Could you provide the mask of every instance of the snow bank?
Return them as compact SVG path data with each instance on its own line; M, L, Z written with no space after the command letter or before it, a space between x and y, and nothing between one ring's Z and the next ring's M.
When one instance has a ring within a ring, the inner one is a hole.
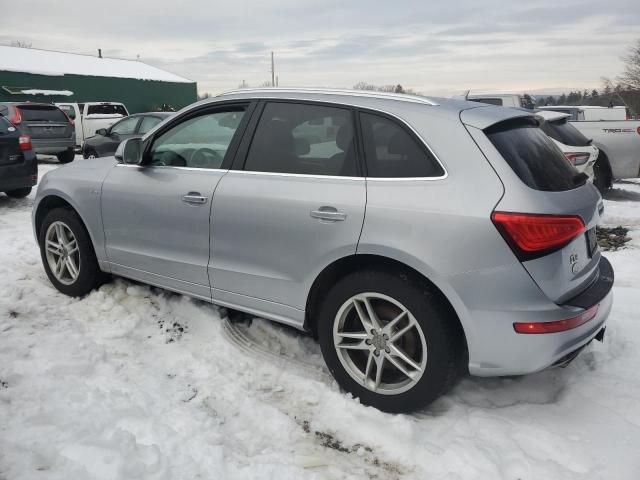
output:
M73 95L73 92L68 90L51 90L31 89L27 89L25 90L21 90L21 93L31 95L52 95L65 96L69 96Z
M413 415L390 415L362 405L339 390L324 367L317 343L298 332L259 319L249 325L225 323L224 310L178 295L119 279L80 299L67 298L54 290L45 276L31 232L30 215L32 197L15 201L0 195L0 477L13 480L50 479L341 479L345 478L472 479L640 479L640 327L637 302L640 295L640 229L632 230L630 247L607 255L616 270L615 301L604 344L593 342L569 367L524 377L496 379L466 378L449 394L424 411ZM606 200L606 212L615 212L616 217L640 222L640 202L624 200ZM640 186L618 184L617 188L640 193ZM59 167L41 163L41 171Z

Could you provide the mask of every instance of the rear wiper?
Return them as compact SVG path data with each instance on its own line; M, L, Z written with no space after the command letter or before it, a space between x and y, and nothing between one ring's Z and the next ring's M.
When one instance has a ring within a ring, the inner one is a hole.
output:
M580 186L585 184L588 179L588 175L582 172L576 174L572 179L573 184L576 186Z

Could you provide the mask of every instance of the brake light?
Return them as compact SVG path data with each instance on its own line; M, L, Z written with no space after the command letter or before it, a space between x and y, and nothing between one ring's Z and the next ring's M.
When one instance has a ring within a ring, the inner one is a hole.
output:
M19 138L19 148L23 151L27 151L32 149L32 144L31 140L29 136L25 134L21 134Z
M565 331L576 328L590 321L596 316L598 309L598 305L595 305L577 316L562 320L547 322L542 322L514 323L513 325L515 332L522 334L539 334L556 333Z
M564 153L567 159L572 165L577 166L583 165L590 159L590 154L586 152L578 152L576 153Z
M22 119L20 111L18 107L14 106L13 109L13 114L8 118L9 122L13 124L14 125L19 125L22 121Z
M522 261L540 257L564 247L576 237L584 232L586 228L584 222L580 216L572 216L537 214L531 214L507 212L492 212L491 220L512 249L518 258Z

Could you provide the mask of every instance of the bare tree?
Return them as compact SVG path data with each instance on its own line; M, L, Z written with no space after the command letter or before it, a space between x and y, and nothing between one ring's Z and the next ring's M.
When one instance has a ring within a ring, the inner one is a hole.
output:
M627 55L622 58L625 64L625 71L618 79L623 88L627 89L640 90L640 38L633 47L631 47Z
M32 44L24 41L18 40L16 40L11 42L10 46L14 47L25 48L32 48Z

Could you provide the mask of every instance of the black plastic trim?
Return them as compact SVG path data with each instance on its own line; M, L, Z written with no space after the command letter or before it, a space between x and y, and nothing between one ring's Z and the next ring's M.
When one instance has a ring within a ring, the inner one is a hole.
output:
M598 267L599 270L597 279L588 287L578 295L565 302L564 305L583 308L587 309L599 303L608 295L612 288L614 283L614 271L609 261L601 255Z

